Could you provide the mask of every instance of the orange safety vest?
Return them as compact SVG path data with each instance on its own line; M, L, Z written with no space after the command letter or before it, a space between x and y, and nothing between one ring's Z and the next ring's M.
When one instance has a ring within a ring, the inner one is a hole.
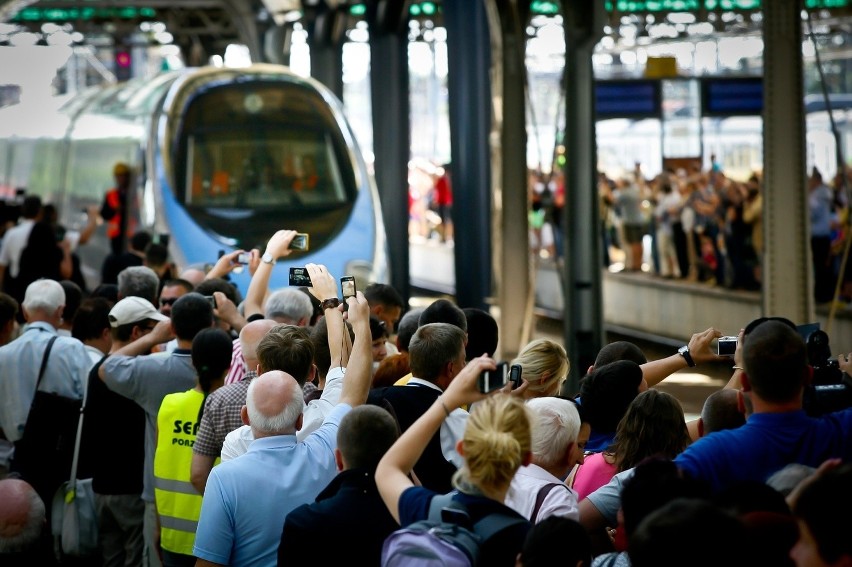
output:
M121 230L121 219L122 215L125 211L121 211L120 192L116 187L108 191L105 198L107 205L116 212L107 223L107 236L111 239L120 236ZM135 229L135 224L131 215L127 221L126 232L127 236L131 236Z

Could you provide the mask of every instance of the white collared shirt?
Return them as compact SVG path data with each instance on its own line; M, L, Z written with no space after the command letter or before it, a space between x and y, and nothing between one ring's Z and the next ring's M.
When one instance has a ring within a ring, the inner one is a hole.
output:
M527 518L531 518L539 491L543 486L553 483L563 484L552 488L545 498L538 512L535 522L537 523L550 516L560 516L579 521L578 499L576 491L564 485L560 479L536 464L519 467L513 479L505 500L505 504Z
M441 425L440 434L441 449L443 454L446 459L458 468L462 467L464 463L463 457L458 453L456 448L458 441L463 439L465 428L469 413L462 409L458 408L453 410ZM443 390L435 384L419 378L412 377L406 385L418 387L423 386L428 387L442 392Z

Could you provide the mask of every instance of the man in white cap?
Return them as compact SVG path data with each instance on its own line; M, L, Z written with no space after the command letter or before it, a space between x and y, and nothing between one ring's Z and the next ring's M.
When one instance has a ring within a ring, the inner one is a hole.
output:
M143 551L143 523L145 504L142 498L145 445L145 411L132 400L110 390L99 377L98 372L106 357L96 363L89 375L86 409L81 447L81 461L91 474L98 518L100 546L104 565L142 565ZM112 307L108 315L112 339L110 356L151 333L160 321L168 321L168 317L158 312L150 302L140 297L132 296L121 300Z
M99 376L111 390L132 400L142 407L146 414L144 475L142 498L145 502L144 534L145 538L145 557L143 564L149 566L159 565L156 540L157 518L154 500L153 460L156 438L157 415L163 398L170 393L183 392L195 386L196 372L191 361L191 348L194 337L200 330L213 326L213 311L207 299L199 293L192 292L180 297L173 305L171 319L162 320L147 334L126 345L107 358L98 370ZM123 314L126 310L136 314L142 312L160 315L150 302L140 303L141 298L128 297L137 302L123 304L118 312ZM177 337L177 348L170 353L158 353L147 356L140 356L150 353L155 346L168 341ZM123 300L112 309L110 316L117 316L116 310Z

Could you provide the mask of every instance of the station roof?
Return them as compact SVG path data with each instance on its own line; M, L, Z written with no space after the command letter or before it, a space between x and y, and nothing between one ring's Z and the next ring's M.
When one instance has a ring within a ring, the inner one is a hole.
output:
M269 25L274 25L273 18L286 11L301 15L304 21L319 11L334 9L352 19L363 19L372 0L123 0L119 3L114 0L0 0L0 22L12 22L36 31L45 23L72 24L75 30L87 35L107 32L117 36L130 33L143 22L159 21L165 23L176 44L185 50L198 44L206 54L223 53L229 43L246 43L246 37L256 37L257 30L247 30L249 26L267 18ZM600 0L609 14L611 26L631 20L644 24L646 19L660 19L676 13L691 13L697 21L713 21L720 32L737 23L722 15L733 13L745 18L748 26L767 0ZM803 0L805 8L824 17L852 16L852 0ZM407 4L410 18L440 20L442 16L441 0L409 0ZM529 0L529 14L554 16L560 13L562 0Z

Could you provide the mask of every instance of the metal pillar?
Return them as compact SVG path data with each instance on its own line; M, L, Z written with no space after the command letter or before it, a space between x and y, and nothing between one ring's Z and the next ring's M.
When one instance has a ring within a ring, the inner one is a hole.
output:
M492 140L499 140L499 148L493 148L492 170L494 182L493 233L494 259L494 282L500 308L500 338L501 356L508 359L516 356L529 338L523 331L533 324L534 289L531 284L529 247L526 152L527 142L525 115L526 70L525 59L527 7L516 0L494 0L488 3L497 9L488 10L493 20L491 27L492 45L499 46L500 58L495 54L492 70L493 81L492 101L502 106L495 109Z
M402 296L406 303L410 296L408 222L408 163L410 155L408 44L407 34L403 30L408 26L388 26L376 21L374 16L370 24L370 46L371 66L370 77L375 165L375 177L380 195L385 227L388 240L390 272L390 283ZM407 22L407 16L403 14L403 22Z
M763 133L764 155L764 210L763 219L765 250L763 272L762 302L764 315L786 317L799 324L815 321L812 268L811 263L805 164L805 121L803 108L801 11L803 7L803 0L775 0L763 3L764 65L764 126Z
M342 15L335 10L325 9L317 14L309 29L309 36L311 59L311 75L331 90L341 101L343 97L342 62L342 48L344 32L341 19Z
M485 0L443 0L444 22L447 29L449 104L449 113L451 140L454 236L455 240L456 298L458 306L487 309L486 299L491 293L491 181L489 139L491 124L491 95L489 71L491 65L490 40Z
M271 63L286 65L290 64L291 44L293 29L292 23L286 23L283 25L274 25L267 29L264 35L263 42L265 60Z
M592 51L601 34L605 15L602 0L578 3L572 0L562 0L566 44L565 88L566 112L565 142L567 160L565 168L566 198L563 210L565 253L563 260L564 312L563 317L566 349L572 368L566 388L571 393L576 392L579 379L586 368L591 365L604 342L602 299L601 249L597 187L595 139L594 104L594 78L592 66Z

